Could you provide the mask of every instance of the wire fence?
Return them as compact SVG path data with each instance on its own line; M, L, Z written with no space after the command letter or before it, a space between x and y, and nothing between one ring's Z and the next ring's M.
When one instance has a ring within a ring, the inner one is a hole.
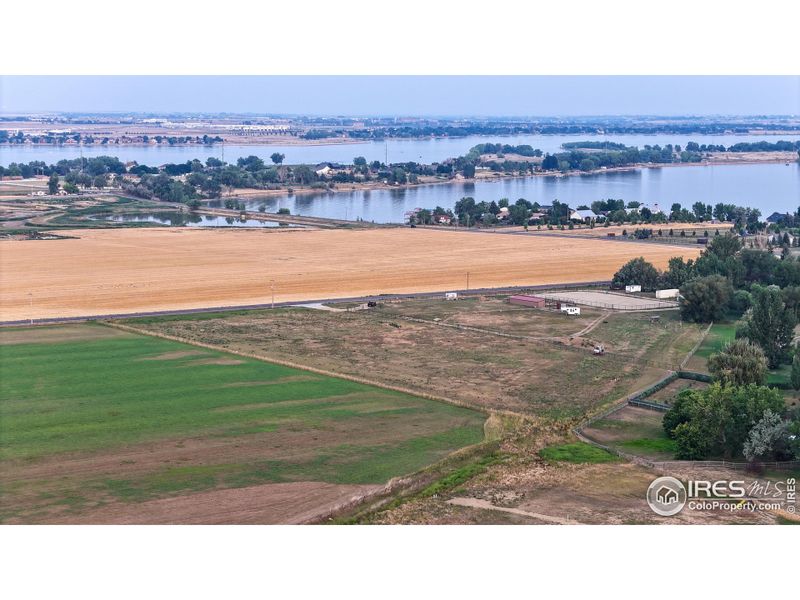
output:
M546 299L566 303L579 304L585 306L621 311L639 311L662 310L672 310L678 308L677 303L658 301L649 302L631 298L626 302L606 302L594 299L588 296L577 296L573 294L564 295L556 294L542 294Z

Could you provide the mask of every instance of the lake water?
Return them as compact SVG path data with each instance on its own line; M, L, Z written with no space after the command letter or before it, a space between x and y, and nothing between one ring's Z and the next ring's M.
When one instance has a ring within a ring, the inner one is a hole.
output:
M683 146L689 141L705 144L722 144L727 146L740 142L800 140L800 135L759 136L755 135L698 135L680 136L679 135L548 135L478 136L417 140L395 139L354 144L335 144L308 146L252 145L176 146L64 146L0 145L0 165L6 166L10 163L40 160L50 164L62 159L107 155L116 156L124 162L133 161L152 166L168 163L180 163L195 159L204 160L211 156L233 162L238 158L254 154L269 162L271 153L277 152L285 154L285 164L333 162L350 164L355 156L363 156L369 161L377 160L393 162L416 162L431 163L466 154L470 148L480 143L528 144L545 152L558 152L564 142L590 140L618 142L634 146L676 144Z
M287 207L291 214L353 220L357 218L380 223L403 222L405 213L415 208L453 207L462 196L473 196L478 202L508 198L512 203L519 198L550 205L555 198L574 207L583 204L589 205L596 200L611 198L655 204L668 211L671 204L677 202L688 208L696 201L714 204L720 202L749 206L760 209L764 218L774 211L794 212L800 204L800 164L788 164L773 164L668 167L640 169L633 171L564 177L529 177L467 183L427 185L403 189L328 192L246 200L247 210L256 210L263 205L269 213Z
M207 215L198 215L174 212L128 215L111 215L107 217L100 217L96 219L118 222L151 222L174 226L205 227L287 227L292 225L281 225L276 222L248 219L242 220L237 218Z
M284 207L298 215L381 222L404 222L404 213L415 208L452 207L460 197L469 196L488 201L508 198L513 202L519 197L549 205L555 198L574 206L608 198L620 198L668 207L676 201L687 207L698 201L709 203L725 202L759 208L764 216L774 211L795 211L800 203L800 177L797 162L787 166L779 164L672 167L643 169L629 172L566 177L540 177L484 182L423 186L406 189L308 194L247 200L248 210L255 210L263 204L270 213ZM744 141L800 140L800 135L761 136L757 135L619 135L599 136L577 135L520 135L413 140L308 146L253 145L249 146L224 145L225 161L234 162L239 157L253 154L268 160L273 152L285 153L285 163L351 162L355 156L384 161L387 153L389 162L413 161L429 163L464 154L475 144L489 142L530 145L546 152L557 152L564 142L592 139L638 146L673 143L684 146L688 141L728 145ZM143 164L155 165L223 155L223 146L148 147L94 147L82 148L83 156L114 155L125 161L135 160ZM0 149L0 164L40 160L50 163L80 156L81 147L15 146L2 145ZM221 225L229 225L222 217Z

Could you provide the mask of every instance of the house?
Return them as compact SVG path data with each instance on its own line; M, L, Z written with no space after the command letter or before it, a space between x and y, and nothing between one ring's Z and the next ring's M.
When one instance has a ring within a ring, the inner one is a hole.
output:
M581 221L588 222L594 220L596 220L600 217L593 211L589 209L585 209L581 210L573 210L570 214L570 220L577 221Z
M774 212L765 219L768 224L775 224L783 222L789 215L788 213L784 214L776 212Z
M452 220L450 216L445 214L441 214L437 215L432 215L432 222L436 224L450 225Z
M321 177L326 176L332 172L330 165L326 164L323 166L318 165L318 169L316 170L315 171L316 175Z
M509 215L509 208L507 207L500 207L499 212L496 216L498 220L501 220L508 219Z

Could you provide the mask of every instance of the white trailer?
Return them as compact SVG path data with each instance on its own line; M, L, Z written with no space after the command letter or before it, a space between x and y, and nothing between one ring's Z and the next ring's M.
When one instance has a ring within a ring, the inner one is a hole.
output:
M662 290L657 290L655 293L656 298L662 299L673 298L677 298L679 293L679 289L664 289Z
M580 315L581 311L580 307L576 306L568 306L562 305L561 308L561 312L563 312L567 314L568 315Z
M626 293L632 293L641 292L642 290L641 285L626 285L625 288Z
M445 297L446 300L457 300L458 296L457 292L446 292Z

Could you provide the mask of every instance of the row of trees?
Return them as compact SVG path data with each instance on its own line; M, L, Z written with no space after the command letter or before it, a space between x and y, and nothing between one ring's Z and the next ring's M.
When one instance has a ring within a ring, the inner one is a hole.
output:
M705 390L685 390L679 393L674 403L663 419L663 427L667 436L676 442L676 458L688 460L700 460L716 456L731 458L743 456L749 461L770 460L782 461L800 458L800 420L796 412L786 411L783 397L779 390L754 384L730 385L715 383Z
M735 340L709 358L708 367L715 383L707 389L682 391L664 418L663 425L668 436L675 441L677 459L702 459L715 456L733 457L744 456L748 461L800 459L800 415L786 410L783 396L779 390L765 386L769 371L792 361L790 384L800 390L800 351L793 348L794 330L800 316L800 263L786 254L781 258L762 250L745 249L736 235L714 237L697 260L670 259L667 270L661 272L642 258L630 261L615 274L614 281L619 285L637 283L650 291L659 287L679 288L681 317L696 322L718 321L732 314L741 315L735 331Z

